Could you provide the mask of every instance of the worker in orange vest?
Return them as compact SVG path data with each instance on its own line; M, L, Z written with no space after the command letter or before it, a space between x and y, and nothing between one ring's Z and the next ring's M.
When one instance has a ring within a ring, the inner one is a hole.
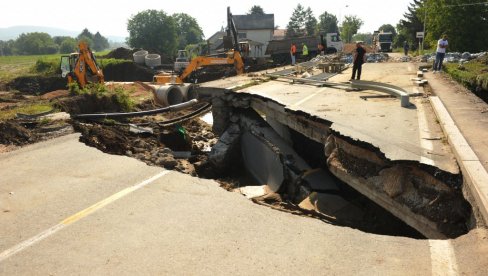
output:
M290 51L291 57L291 64L294 65L295 65L296 61L296 46L294 42L293 44L292 42Z

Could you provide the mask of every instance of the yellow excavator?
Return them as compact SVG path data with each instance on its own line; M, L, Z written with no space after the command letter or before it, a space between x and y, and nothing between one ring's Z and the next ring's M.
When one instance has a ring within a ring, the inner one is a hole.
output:
M222 65L234 65L237 74L241 74L244 73L244 63L241 56L239 51L232 50L227 53L227 57L220 57L198 56L192 59L188 66L185 69L179 76L173 74L167 73L161 73L154 76L154 82L160 84L172 83L181 84L185 82L183 81L195 71L201 67L207 66Z
M62 78L67 77L68 81L68 84L75 82L82 88L89 82L94 83L104 83L104 76L102 71L97 63L96 59L86 42L82 41L78 45L80 50L76 53L72 53L68 56L61 56L61 66Z
M225 65L233 65L237 74L244 74L244 62L241 53L240 45L238 42L237 30L230 11L230 7L227 7L227 14L228 25L227 30L227 36L224 37L224 49L228 49L224 57L206 56L198 56L192 59L190 63L180 75L176 75L169 73L161 73L154 76L154 83L161 84L173 83L180 84L184 83L185 79L190 76L193 72L202 67L208 66Z

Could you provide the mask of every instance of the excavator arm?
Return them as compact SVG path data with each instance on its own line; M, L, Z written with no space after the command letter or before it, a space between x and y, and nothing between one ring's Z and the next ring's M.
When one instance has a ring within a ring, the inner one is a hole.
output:
M68 79L68 83L76 81L82 89L88 82L99 83L104 83L104 76L102 71L98 65L94 56L92 52L86 43L82 41L79 44L79 51L77 54L73 54L69 56L62 56L62 66L63 75L67 75ZM63 64L67 62L63 62L63 58L69 59L69 67L67 64L63 68ZM68 69L70 71L65 73Z
M186 79L191 73L201 67L207 66L218 65L234 65L236 70L237 74L242 74L244 71L244 66L242 58L239 52L233 51L225 58L199 56L193 59L190 63L178 78L182 81Z
M154 76L154 82L159 83L184 83L184 80L188 77L195 71L202 67L210 66L227 65L234 65L237 74L241 74L244 73L244 63L242 57L238 51L232 51L228 53L227 57L215 57L199 56L192 59L190 63L181 74L180 76L175 76L168 74L160 74Z

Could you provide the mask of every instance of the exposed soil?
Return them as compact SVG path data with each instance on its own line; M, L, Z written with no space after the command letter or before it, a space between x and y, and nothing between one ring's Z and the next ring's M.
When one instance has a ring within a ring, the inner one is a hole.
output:
M114 64L110 64L106 65L103 69L104 76L106 81L121 81L125 82L134 81L152 81L153 77L156 73L155 71L147 67L137 64L133 62L124 62L122 63Z
M207 157L204 151L209 148L216 142L216 138L211 131L210 127L202 121L195 119L179 125L152 128L154 134L144 133L132 133L128 125L106 125L98 123L90 123L74 122L73 124L76 131L81 133L80 141L90 146L95 147L103 152L120 155L125 155L135 158L153 166L158 166L188 174L195 176L206 177L208 164L206 164Z
M0 152L4 152L13 150L21 146L51 139L57 137L73 133L73 129L70 124L60 121L41 121L36 119L26 120L15 119L3 122L0 122L0 145L4 146L0 147Z
M61 89L66 89L67 83L66 79L60 77L52 76L21 76L23 77L18 77L13 80L6 85L7 90L16 90L28 94L37 95L41 95L48 92Z
M123 111L117 103L115 96L108 97L106 96L100 97L94 94L82 94L63 98L58 100L55 104L56 107L68 113L73 114L80 114L100 112L119 112Z

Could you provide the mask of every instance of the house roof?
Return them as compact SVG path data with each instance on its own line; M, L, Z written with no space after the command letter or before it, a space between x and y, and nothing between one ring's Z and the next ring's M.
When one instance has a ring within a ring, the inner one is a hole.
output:
M255 30L270 29L274 29L274 14L267 14L261 15L254 14L250 15L233 15L234 22L238 30Z

